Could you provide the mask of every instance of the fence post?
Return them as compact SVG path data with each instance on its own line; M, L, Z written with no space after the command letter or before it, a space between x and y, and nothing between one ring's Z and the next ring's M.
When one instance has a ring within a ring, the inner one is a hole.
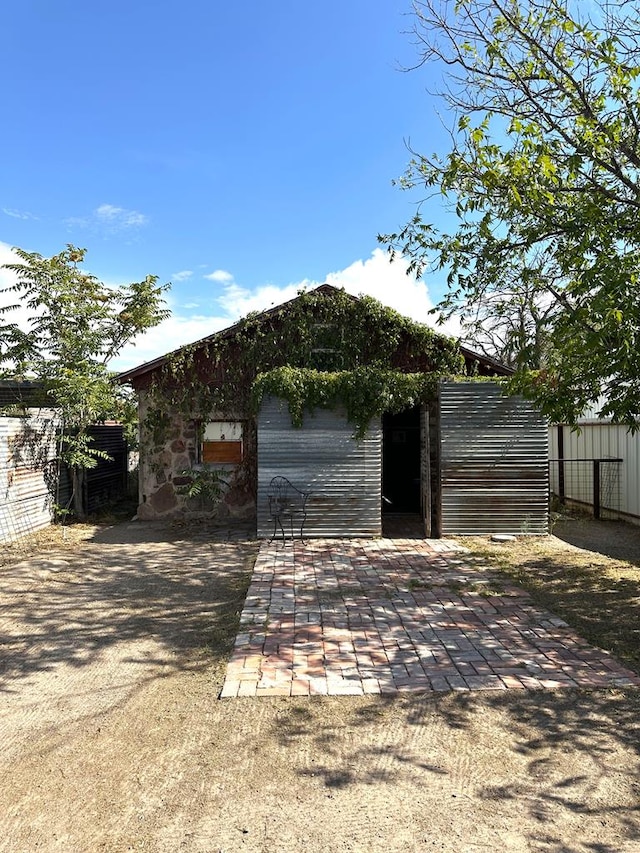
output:
M593 505L594 519L600 519L600 459L593 459Z
M557 427L558 459L558 482L559 500L563 505L565 502L565 479L564 456L564 427L560 423Z

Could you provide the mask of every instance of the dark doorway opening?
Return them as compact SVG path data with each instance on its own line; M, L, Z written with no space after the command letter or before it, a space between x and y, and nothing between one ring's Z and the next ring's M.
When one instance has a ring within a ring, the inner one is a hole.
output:
M383 444L382 477L383 514L421 514L420 489L420 407L415 407L396 414L383 414Z

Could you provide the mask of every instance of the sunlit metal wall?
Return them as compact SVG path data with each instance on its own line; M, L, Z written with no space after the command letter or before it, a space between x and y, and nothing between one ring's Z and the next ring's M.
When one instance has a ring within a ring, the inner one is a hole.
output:
M53 501L52 490L56 472L52 468L55 454L56 431L58 427L58 421L54 413L48 410L37 410L28 417L0 417L0 541L10 541L47 526L52 520Z
M496 383L486 382L442 383L440 397L441 519L442 535L480 535L493 533L526 534L545 534L548 530L548 443L547 424L531 404L521 398L504 396Z
M602 506L606 513L605 517L623 519L640 525L640 434L632 434L626 427L605 421L580 422L580 432L573 431L567 426L562 426L562 449L559 443L558 425L549 427L550 459L559 460L562 454L565 460L622 459L619 463L601 464L603 481L601 491ZM590 507L592 503L593 488L588 464L570 461L564 463L564 489L566 498ZM551 490L557 496L560 492L560 465L554 461L551 465ZM576 472L587 465L588 473L581 477Z

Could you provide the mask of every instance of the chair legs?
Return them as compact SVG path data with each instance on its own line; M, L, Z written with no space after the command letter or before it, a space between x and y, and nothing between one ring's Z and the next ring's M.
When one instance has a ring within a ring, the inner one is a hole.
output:
M282 534L282 540L284 544L286 538L285 535L284 528L282 523L282 519L280 515L274 515L273 520L274 524L273 533L269 541L270 543L274 541L276 537L277 529L278 525Z
M273 542L276 538L279 529L284 543L288 537L286 536L282 516L278 514L273 516L273 532L269 542ZM294 514L288 514L289 520L290 537L293 542L296 538L294 531ZM299 536L300 541L304 542L304 535L303 531L307 516L306 513L302 513L302 520L300 525Z

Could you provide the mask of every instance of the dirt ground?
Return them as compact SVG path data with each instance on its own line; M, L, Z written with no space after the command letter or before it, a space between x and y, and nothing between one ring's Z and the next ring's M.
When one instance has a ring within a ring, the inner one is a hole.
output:
M356 697L218 700L226 661L257 546L237 532L163 528L154 525L127 523L71 533L60 551L50 539L46 550L18 562L19 550L0 570L0 850L15 853L35 851L136 851L206 853L422 851L545 851L549 853L629 853L640 850L639 691L477 693L365 698ZM556 554L577 546L553 539Z

